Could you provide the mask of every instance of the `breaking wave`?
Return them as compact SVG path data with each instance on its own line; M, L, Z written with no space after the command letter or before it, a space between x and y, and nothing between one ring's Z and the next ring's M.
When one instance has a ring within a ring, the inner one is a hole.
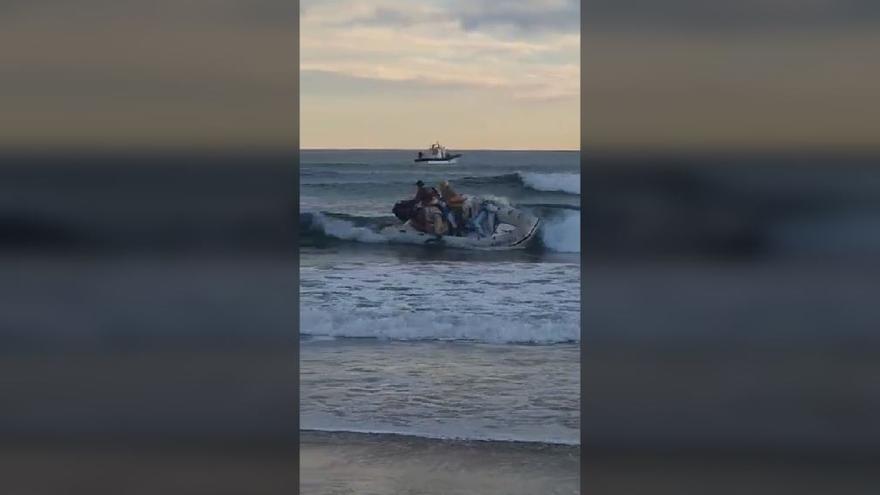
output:
M300 238L307 243L325 243L337 241L345 241L377 244L389 242L378 232L383 228L396 223L396 219L392 217L359 217L348 215L317 212L308 212L300 214ZM545 219L539 232L542 246L548 250L563 253L580 253L580 211L565 210L562 217Z
M300 219L301 235L307 238L319 235L346 241L352 241L370 243L383 243L388 241L377 232L379 224L374 221L378 219L365 218L360 221L367 225L357 226L351 216L343 215L332 215L316 212L301 214Z
M465 177L456 181L460 184L469 185L478 185L518 184L525 188L542 192L558 192L576 195L580 195L580 173L549 173L527 172L516 172L516 173L493 176L477 176Z
M483 176L449 177L454 186L472 187L513 185L539 192L555 192L576 195L580 195L580 173L560 173L517 172L508 174ZM314 172L303 176L312 179L319 177L326 178L326 182L312 182L304 183L302 187L317 189L332 189L356 186L361 187L382 187L400 184L410 185L409 176L405 182L398 180L377 180L370 176L341 179L337 176L338 172L328 171L324 175Z
M518 176L524 185L529 188L540 191L555 192L561 192L579 195L581 191L580 186L580 175L576 173L545 173L517 172Z
M580 227L581 217L579 211L567 211L562 217L545 221L540 232L542 241L545 247L555 252L580 253Z

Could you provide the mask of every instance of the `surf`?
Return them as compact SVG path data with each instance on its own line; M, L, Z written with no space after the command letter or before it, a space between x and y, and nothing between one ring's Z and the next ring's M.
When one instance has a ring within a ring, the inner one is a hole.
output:
M394 238L381 234L382 230L396 224L393 216L379 216L365 217L327 212L315 212L304 212L300 214L300 243L306 245L326 245L338 243L361 243L374 245L411 244L402 242L396 242ZM544 250L561 253L580 253L580 212L575 210L561 209L561 216L550 216L543 219L535 234L537 242L526 248L539 251ZM450 247L439 244L427 245L419 241L420 245L437 248Z
M580 174L576 173L549 173L527 172L517 172L517 176L525 187L539 191L550 192L561 192L571 194L580 195L581 191L580 184Z

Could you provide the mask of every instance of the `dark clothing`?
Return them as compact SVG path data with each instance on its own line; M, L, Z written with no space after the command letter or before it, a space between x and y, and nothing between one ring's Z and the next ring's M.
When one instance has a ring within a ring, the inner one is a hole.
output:
M420 187L418 190L414 199L421 204L426 205L433 203L433 202L436 197L435 192L430 189L426 187Z
M403 200L396 203L391 211L401 222L405 222L415 216L418 208L418 204L416 200Z

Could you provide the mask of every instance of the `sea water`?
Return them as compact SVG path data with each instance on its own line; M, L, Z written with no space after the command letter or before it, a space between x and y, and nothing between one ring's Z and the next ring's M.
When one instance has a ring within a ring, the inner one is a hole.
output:
M309 430L391 433L427 437L579 444L580 240L579 154L575 152L467 151L457 164L433 166L415 164L410 151L326 151L304 151L301 156L301 321L301 428ZM490 196L541 217L540 237L525 250L496 252L388 244L377 231L397 221L390 212L395 201L413 196L417 179L434 186L445 178L459 194Z

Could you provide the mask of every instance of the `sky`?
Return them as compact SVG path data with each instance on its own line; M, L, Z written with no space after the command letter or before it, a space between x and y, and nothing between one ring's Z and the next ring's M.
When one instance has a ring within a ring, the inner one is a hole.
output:
M880 87L880 65L875 62L880 41L880 3L875 0L745 0L735 1L675 0L584 0L589 7L583 26L584 85L581 92L585 107L582 126L589 147L637 150L742 150L751 151L830 150L877 151L880 146L877 118L880 106L876 88Z
M299 89L295 55L297 6L288 0L48 0L3 0L0 9L0 149L134 149L297 149L296 103Z
M580 50L579 1L565 0L498 1L488 0L307 0L301 2L300 68L301 94L300 135L302 148L424 148L437 140L453 149L578 149L580 136Z
M880 42L880 3L876 0L663 0L584 0L584 26L579 27L579 2L557 0L303 0L299 6L290 0L7 0L0 3L0 148L21 146L38 148L173 147L249 148L344 147L419 149L439 139L453 149L491 148L578 149L581 130L587 147L631 150L880 148L878 130L880 71L876 53ZM300 42L299 65L295 47Z

